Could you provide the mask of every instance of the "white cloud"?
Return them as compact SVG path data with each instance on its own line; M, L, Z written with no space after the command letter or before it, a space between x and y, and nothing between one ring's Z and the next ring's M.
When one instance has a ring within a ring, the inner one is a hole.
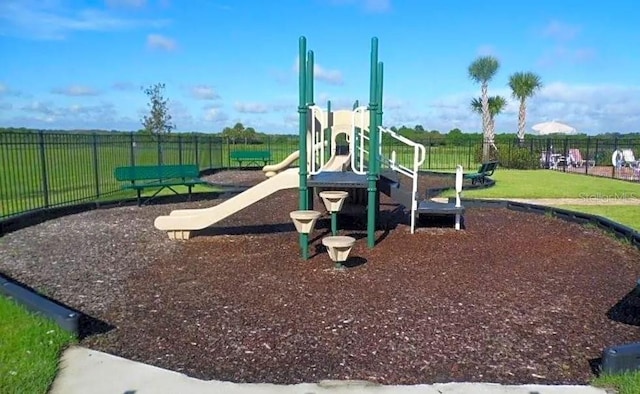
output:
M575 85L559 82L550 82L535 96L527 103L527 133L532 133L531 126L537 123L550 120L557 120L571 125L581 132L592 134L611 131L622 132L640 132L640 86L630 86L599 84L587 85ZM416 122L422 123L426 128L447 131L454 127L458 127L464 131L481 132L481 120L479 115L471 112L469 105L470 99L480 95L476 90L442 97L430 101L423 106L417 105L411 108L393 109L385 108L384 124L388 126ZM512 99L508 88L490 90L491 95L499 94L508 99L508 105L504 112L496 117L496 132L513 132L517 131L518 102Z
M102 32L118 31L149 27L159 28L168 24L170 20L162 19L140 19L118 16L107 10L78 7L73 2L66 2L34 0L2 0L0 4L0 34L23 36L38 39L65 39L70 33L87 31Z
M577 48L570 48L563 45L559 45L552 49L547 51L539 58L537 62L539 66L552 66L558 64L562 64L571 63L575 64L584 63L593 60L597 54L595 49L587 47Z
M344 81L342 72L338 70L325 68L317 63L314 63L314 78L319 81L323 81L324 82L331 85L343 85ZM299 70L299 57L297 57L294 63L293 69L297 74Z
M326 69L318 64L314 64L314 76L317 80L326 82L326 83L334 85L340 85L344 84L342 72L338 70Z
M220 96L213 87L206 85L197 85L189 88L190 93L192 97L201 100L216 100L220 98Z
M149 34L147 37L147 46L151 49L156 49L168 51L174 51L177 47L177 42L173 39L169 37L163 35L157 34Z
M23 96L23 93L19 91L12 88L6 84L2 82L0 82L0 96L14 96L16 97Z
M227 120L228 119L228 115L220 109L216 107L212 106L207 108L204 111L203 119L208 122L217 123L223 122Z
M124 81L120 81L112 84L112 89L120 91L130 91L135 89L135 85L133 83Z
M69 96L95 96L99 94L99 92L91 87L80 85L69 85L71 86L56 88L52 89L52 93L57 94Z
M572 40L577 37L581 30L579 26L569 24L556 20L552 20L541 29L541 35L555 40L564 41L568 41Z
M269 107L263 103L251 102L237 102L233 105L235 110L241 113L265 113L269 112Z
M147 0L106 0L106 4L111 7L126 7L139 8L143 7L147 5Z
M36 121L47 123L58 127L75 128L90 127L110 129L109 124L119 119L117 111L112 103L103 102L95 105L73 104L65 106L60 106L53 102L47 101L34 101L24 105L19 109L25 112Z

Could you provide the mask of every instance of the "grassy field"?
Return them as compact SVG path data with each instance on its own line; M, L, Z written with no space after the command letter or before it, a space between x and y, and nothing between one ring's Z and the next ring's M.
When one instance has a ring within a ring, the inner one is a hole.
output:
M51 321L42 317L30 313L10 299L0 296L0 393L46 393L56 374L61 350L75 341L72 335L64 331Z
M38 133L16 134L0 134L0 219L20 213L38 209L84 202L101 201L130 197L135 194L131 191L123 192L112 174L117 166L189 163L197 163L200 169L238 167L238 162L230 160L230 152L236 150L270 150L273 163L279 163L299 147L293 139L286 142L263 144L229 144L211 138L189 137L160 144L150 136L122 134L107 135ZM422 168L449 168L459 162L470 163L470 148L466 146L428 147L426 160ZM399 162L405 165L412 165L412 150L405 145L384 145L383 152L388 155L395 151Z
M615 179L587 176L580 174L566 173L548 170L516 170L498 169L492 177L496 182L496 186L486 189L468 190L462 191L465 198L529 198L533 199L544 198L600 199L609 201L619 199L640 198L640 183L634 183ZM446 196L454 196L451 192Z

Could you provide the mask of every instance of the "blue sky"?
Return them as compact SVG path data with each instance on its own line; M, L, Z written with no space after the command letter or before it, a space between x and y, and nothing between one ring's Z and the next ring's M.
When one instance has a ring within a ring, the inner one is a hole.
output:
M350 106L356 98L367 103L368 93L370 38L377 35L380 43L380 58L385 64L385 126L422 124L426 129L480 131L481 119L468 109L471 98L479 95L480 88L468 78L467 67L478 55L495 55L502 65L490 86L490 94L511 95L506 85L510 74L519 70L539 73L545 86L529 104L527 128L538 122L556 120L570 124L585 133L640 131L640 22L635 1L588 2L575 0L523 2L497 0L482 2L467 0L279 0L0 0L0 126L76 129L87 128L138 130L148 102L140 87L164 81L177 131L217 132L238 121L267 133L296 131L297 79L295 67L299 35L306 35L316 60L316 103L323 105L331 98L334 108ZM497 132L516 132L518 103L510 101L506 111L496 119Z

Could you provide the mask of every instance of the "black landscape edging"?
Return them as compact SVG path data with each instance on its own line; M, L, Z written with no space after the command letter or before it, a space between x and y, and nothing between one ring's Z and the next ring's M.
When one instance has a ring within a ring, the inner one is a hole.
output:
M12 281L8 278L0 274L0 293L14 300L29 310L53 320L56 323L63 329L74 334L77 338L79 335L79 323L81 314L35 292Z
M574 211L566 209L521 202L505 200L475 199L466 199L462 198L461 201L465 208L471 208L475 207L486 208L505 208L517 211L533 213L543 215L551 215L560 219L571 222L581 224L591 224L609 232L619 238L626 239L640 250L640 232L629 227L611 220L602 216ZM450 202L455 201L451 197Z

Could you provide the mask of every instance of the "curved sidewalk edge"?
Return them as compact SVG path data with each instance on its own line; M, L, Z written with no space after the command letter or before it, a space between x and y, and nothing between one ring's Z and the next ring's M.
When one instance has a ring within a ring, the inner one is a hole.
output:
M607 394L606 390L589 386L505 385L486 383L451 383L427 385L401 386L385 386L363 381L325 381L292 385L260 384L242 384L227 382L198 380L182 374L81 347L75 346L64 351L59 372L49 394L60 394L91 393L96 394L129 393L144 394L183 393L198 394L202 393L251 394L387 394L395 393L404 394L469 394Z

